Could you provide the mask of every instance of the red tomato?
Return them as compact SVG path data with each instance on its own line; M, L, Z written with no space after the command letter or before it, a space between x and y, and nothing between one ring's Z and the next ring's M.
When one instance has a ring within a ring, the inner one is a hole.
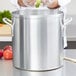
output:
M0 58L4 57L3 56L3 49L0 49Z
M9 60L13 58L13 54L12 51L8 50L6 50L3 52L3 56L5 60Z
M4 47L4 51L8 49L8 50L12 51L12 46L11 45L7 45Z

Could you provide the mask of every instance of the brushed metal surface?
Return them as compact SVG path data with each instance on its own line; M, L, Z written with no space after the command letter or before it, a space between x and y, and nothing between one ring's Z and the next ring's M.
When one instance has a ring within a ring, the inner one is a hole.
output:
M63 65L63 60L61 56L63 55L63 42L62 31L61 26L62 26L61 24L63 20L63 13L50 14L50 12L46 15L42 13L45 12L40 10L39 13L37 10L36 14L34 11L30 11L34 13L28 14L24 13L23 15L17 12L13 14L13 17L15 21L14 26L14 30L13 43L14 57L13 62L14 60L14 66L22 69L31 70L45 70L57 68ZM24 11L26 12L27 11L28 13L28 10Z
M32 72L19 70L14 68L13 71L13 76L64 76L63 68L57 69L52 71L40 72Z
M0 59L0 76L26 76L32 74L30 75L34 76L33 75L37 76L38 73L39 76L38 71L36 75L36 73L34 74L35 73L31 74L31 72L30 74L26 74L26 72L22 70L19 70L13 67L12 62L12 60L6 60ZM59 76L76 76L76 63L72 63L68 61L64 61L64 68L61 68L55 71L50 72L52 71L46 72L40 72L40 75L49 76L54 76L52 75ZM69 57L76 58L76 49L66 49L65 52L65 56ZM60 73L58 72L63 71L64 75L63 75ZM60 71L60 69L61 69L61 70ZM43 73L45 74L42 74ZM47 75L47 73L48 73L48 74Z

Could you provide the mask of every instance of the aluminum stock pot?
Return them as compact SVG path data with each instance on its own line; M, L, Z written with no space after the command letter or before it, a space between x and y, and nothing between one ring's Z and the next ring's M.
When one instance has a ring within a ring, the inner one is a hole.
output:
M67 19L65 24L64 21L64 16L63 12L62 12L57 9L52 10L45 8L46 9L40 8L36 8L38 9L32 8L27 8L27 9L16 11L12 13L13 17L12 18L13 26L12 28L13 32L12 30L13 36L13 50L14 56L13 63L16 68L23 69L27 71L41 71L52 70L57 69L63 66L63 48L64 43L63 39L64 35L64 28L63 30L64 25L68 23L68 21Z
M26 10L17 11L13 12L13 17L12 19L14 24L13 29L13 45L14 57L13 62L14 60L14 66L17 68L28 70L38 71L45 70L49 70L59 68L63 65L63 60L61 56L63 53L63 37L62 33L63 17L64 17L63 12L58 11L56 10L52 10L52 11L49 9L24 9Z

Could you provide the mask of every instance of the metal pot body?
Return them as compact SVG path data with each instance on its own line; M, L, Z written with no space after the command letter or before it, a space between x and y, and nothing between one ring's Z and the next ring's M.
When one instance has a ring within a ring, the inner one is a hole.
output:
M13 29L13 49L14 57L13 62L15 67L17 68L24 69L30 71L30 70L35 71L42 71L55 69L61 67L63 62L62 62L63 60L61 56L63 54L62 50L63 52L63 43L62 30L63 14L62 12L54 14L51 14L49 11L49 14L41 14L41 13L45 12L40 10L39 12L35 10L31 11L31 15L29 12L29 10L24 10L22 14L21 15L19 11L17 11L13 12L13 17L12 19L14 24ZM27 12L29 13L24 13Z

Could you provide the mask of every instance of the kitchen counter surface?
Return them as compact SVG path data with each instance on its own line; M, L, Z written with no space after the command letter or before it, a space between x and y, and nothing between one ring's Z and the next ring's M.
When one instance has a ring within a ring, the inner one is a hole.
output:
M18 76L20 73L20 71L19 71L13 67L12 60L0 60L0 76ZM65 72L65 76L76 76L76 63L73 63L68 61L64 61L64 66ZM76 58L76 49L72 50L73 49L69 50L65 50L65 56L69 57ZM21 76L22 76L22 75L21 74Z
M5 41L9 42L12 41L12 36L0 36L0 41L5 42Z

